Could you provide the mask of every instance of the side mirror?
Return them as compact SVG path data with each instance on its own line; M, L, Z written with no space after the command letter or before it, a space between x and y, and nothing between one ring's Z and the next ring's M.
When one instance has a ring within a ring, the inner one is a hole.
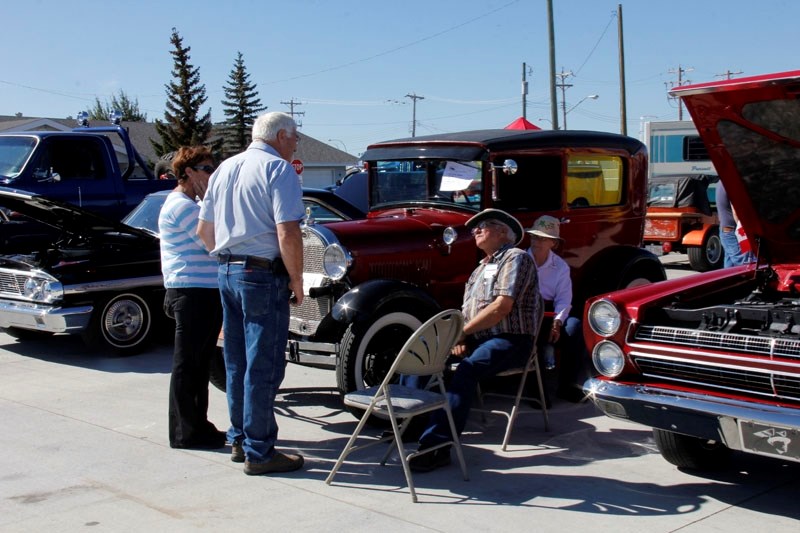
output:
M38 168L33 171L33 177L36 181L41 182L58 182L62 181L59 173L53 171L52 167L48 169Z
M498 165L494 165L493 168L497 169L501 169L505 174L509 175L513 175L517 173L518 169L518 165L516 161L512 159L505 159L502 166Z

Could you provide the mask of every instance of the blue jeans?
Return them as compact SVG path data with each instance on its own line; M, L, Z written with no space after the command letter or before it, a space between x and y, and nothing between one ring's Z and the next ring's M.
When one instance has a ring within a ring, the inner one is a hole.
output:
M723 264L724 268L741 265L755 261L755 256L750 252L742 253L736 235L734 231L725 232L720 228L719 234L724 253L724 262Z
M532 337L528 335L519 335L505 334L490 338L470 347L472 353L460 362L449 384L447 393L457 433L461 434L465 426L478 383L483 380L494 376L501 371L524 365L530 354L532 347ZM424 431L419 440L420 448L427 448L452 439L445 411L440 409L431 414L429 427Z
M288 276L274 274L270 271L233 264L220 264L218 275L223 311L224 352L227 376L227 397L231 426L227 433L228 441L241 443L248 461L252 463L268 462L275 452L278 429L274 413L274 401L285 374L285 350L288 338L289 310Z

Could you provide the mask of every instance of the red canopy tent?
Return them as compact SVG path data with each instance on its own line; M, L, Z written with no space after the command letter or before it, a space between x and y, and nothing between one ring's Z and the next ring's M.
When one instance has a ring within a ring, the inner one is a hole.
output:
M523 117L520 117L508 125L503 129L524 130L541 130L541 128L527 120Z

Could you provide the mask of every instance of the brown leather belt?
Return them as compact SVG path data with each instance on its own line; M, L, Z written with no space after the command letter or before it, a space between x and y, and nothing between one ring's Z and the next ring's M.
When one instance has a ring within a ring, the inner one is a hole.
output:
M727 233L734 231L736 229L733 227L722 227L720 228L722 232Z
M280 258L274 260L248 255L223 254L218 256L218 260L220 264L225 264L242 265L246 268L266 270L275 273L285 273L286 271L282 261Z

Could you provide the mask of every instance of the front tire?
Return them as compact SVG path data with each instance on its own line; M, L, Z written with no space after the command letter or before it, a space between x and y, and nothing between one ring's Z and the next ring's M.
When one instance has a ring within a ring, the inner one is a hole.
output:
M337 367L337 386L342 394L380 384L394 361L400 349L414 331L421 326L422 320L407 312L399 311L385 314L371 321L350 324L342 338L339 363Z
M691 247L687 249L687 253L690 265L692 269L698 272L705 272L722 268L724 261L724 252L719 235L719 229L715 227L708 231L700 247Z
M153 330L153 307L143 296L133 293L124 293L99 301L95 307L88 329L82 335L85 342L91 347L97 349L110 348L119 355L127 356L141 352L148 344L151 338Z
M663 458L677 467L695 470L718 470L726 465L731 451L720 442L694 437L654 428L653 433L656 444Z

